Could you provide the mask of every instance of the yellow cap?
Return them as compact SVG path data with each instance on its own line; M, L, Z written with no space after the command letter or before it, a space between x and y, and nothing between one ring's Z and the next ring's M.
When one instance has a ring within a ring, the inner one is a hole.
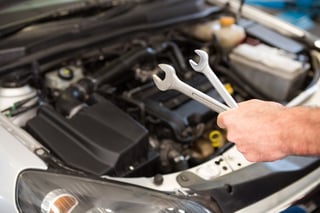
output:
M224 143L224 141L222 133L218 130L212 130L209 134L209 139L211 143L212 147L217 148L221 147Z
M233 17L229 16L222 16L224 17L220 17L219 21L221 26L230 26L235 23L235 19Z

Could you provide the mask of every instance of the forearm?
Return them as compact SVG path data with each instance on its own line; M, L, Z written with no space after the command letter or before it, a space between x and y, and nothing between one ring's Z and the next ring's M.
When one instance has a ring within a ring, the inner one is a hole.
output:
M283 126L282 128L286 131L283 131L282 140L284 143L288 143L288 149L289 154L298 155L320 155L320 139L319 135L320 123L320 108L300 107L296 107L294 108L288 108L284 114L280 119L283 119Z

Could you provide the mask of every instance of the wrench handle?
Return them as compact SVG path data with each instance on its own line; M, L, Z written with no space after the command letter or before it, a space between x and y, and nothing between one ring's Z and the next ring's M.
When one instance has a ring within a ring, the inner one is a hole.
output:
M230 95L216 75L208 65L203 72L204 74L217 91L218 93L223 99L226 103L228 105L232 108L237 108L238 106L237 102L235 101L231 95Z
M195 100L199 102L216 112L219 113L229 110L231 108L225 105L213 98L202 92L198 90L179 80L179 81L175 82L177 83L171 88L178 91Z

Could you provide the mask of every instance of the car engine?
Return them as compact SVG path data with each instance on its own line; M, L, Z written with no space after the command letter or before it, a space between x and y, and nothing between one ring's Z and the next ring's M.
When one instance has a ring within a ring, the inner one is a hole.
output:
M110 4L95 9L95 13L68 13L66 19L55 19L37 22L0 42L0 74L2 75L0 93L0 107L3 113L17 125L23 128L43 145L41 157L53 168L62 167L68 170L101 176L106 175L121 177L155 176L184 170L203 163L232 146L226 139L225 132L216 125L217 114L199 103L176 91L159 92L152 80L152 74L164 75L157 64L166 63L174 66L180 79L192 86L219 100L223 101L205 76L193 71L189 64L188 59L198 60L193 50L200 49L208 51L210 64L231 95L239 102L253 98L276 101L285 104L307 87L313 84L318 74L313 68L310 53L305 50L308 45L294 38L284 37L279 33L251 20L239 19L237 24L246 30L246 38L231 49L225 49L209 30L215 27L220 16L236 16L225 7L215 6L201 0L159 1L151 3L147 1L136 5L126 1ZM266 69L285 69L286 62L295 63L296 74L264 74ZM262 60L252 58L263 52ZM275 42L272 36L282 39L280 43ZM261 79L268 81L264 86ZM285 59L279 61L278 55ZM206 33L210 38L203 38ZM263 49L256 49L261 44Z

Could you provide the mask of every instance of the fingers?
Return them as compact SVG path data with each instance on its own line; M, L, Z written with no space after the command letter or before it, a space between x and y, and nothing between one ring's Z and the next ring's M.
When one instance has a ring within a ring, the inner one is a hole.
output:
M226 129L225 120L224 121L225 115L227 112L223 112L219 114L217 118L217 124L220 128L225 129Z
M230 124L235 122L234 116L238 114L238 110L240 110L237 108L233 108L235 109L231 109L227 111L225 111L219 114L217 118L217 124L220 128L224 129L228 129L229 125Z

